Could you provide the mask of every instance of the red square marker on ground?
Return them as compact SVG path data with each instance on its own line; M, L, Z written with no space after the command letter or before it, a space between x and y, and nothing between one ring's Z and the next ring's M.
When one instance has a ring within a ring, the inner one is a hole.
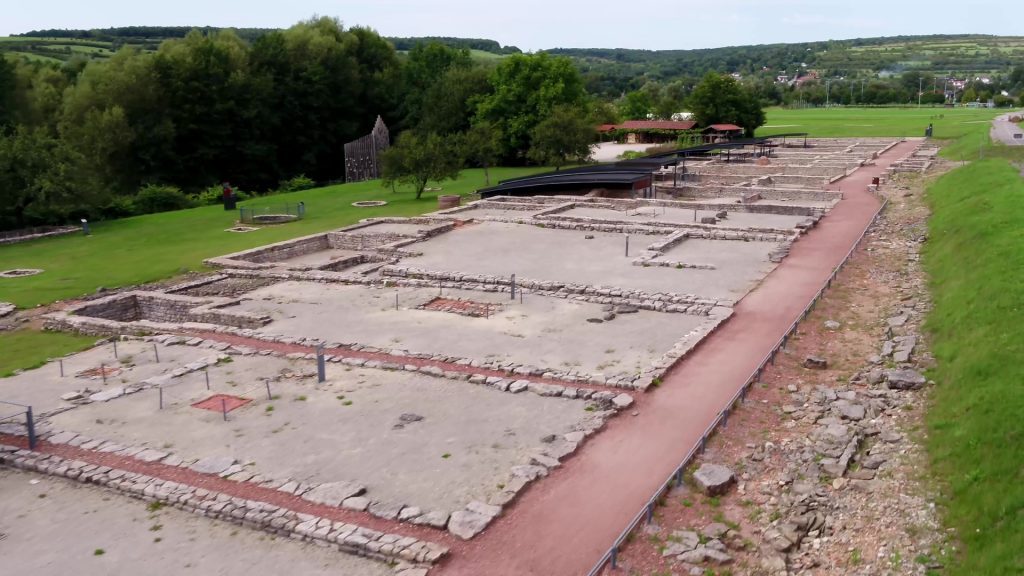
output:
M230 412L251 402L251 400L234 396L223 394L216 394L193 404L192 407L219 412L225 411Z

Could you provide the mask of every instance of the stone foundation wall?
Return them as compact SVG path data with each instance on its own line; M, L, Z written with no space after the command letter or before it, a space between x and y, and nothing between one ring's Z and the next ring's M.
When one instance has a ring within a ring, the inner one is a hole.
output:
M71 331L97 335L145 334L160 331L179 330L183 325L195 324L207 329L209 325L221 325L242 328L258 328L271 322L269 317L224 310L224 306L235 304L237 300L225 298L200 298L166 293L134 291L121 293L75 306L44 316L44 328L52 330Z
M63 226L59 227L51 226L45 226L0 232L0 245L24 242L43 238L59 236L80 232L82 229L77 226Z
M338 550L387 562L406 562L431 565L447 553L449 549L436 544L394 534L388 534L355 525L332 521L325 518L297 512L266 503L238 498L201 488L105 466L100 466L8 446L0 446L0 464L16 468L98 485L147 502L159 502L193 513L264 531L279 536L334 547Z

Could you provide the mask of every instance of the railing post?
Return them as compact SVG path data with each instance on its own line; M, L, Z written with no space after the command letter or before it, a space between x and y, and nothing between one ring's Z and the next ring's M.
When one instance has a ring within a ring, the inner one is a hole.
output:
M36 445L36 436L34 424L33 411L31 406L26 406L26 424L29 446L30 450L34 450Z
M610 561L612 569L617 569L617 563L618 545L614 545L611 550Z

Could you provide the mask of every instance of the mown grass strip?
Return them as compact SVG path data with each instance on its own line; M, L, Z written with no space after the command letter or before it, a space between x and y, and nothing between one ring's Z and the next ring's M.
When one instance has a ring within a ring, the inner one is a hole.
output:
M1024 574L1024 361L1024 228L1024 182L1015 166L1002 158L987 158L950 172L931 186L927 196L933 213L924 258L935 306L927 322L937 366L930 375L937 381L927 419L929 432L927 444L932 465L944 489L945 518L964 549L946 573L952 576Z

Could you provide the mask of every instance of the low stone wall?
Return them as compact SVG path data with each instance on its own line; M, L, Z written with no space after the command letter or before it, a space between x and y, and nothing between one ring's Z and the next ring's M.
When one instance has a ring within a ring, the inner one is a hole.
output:
M223 307L235 304L239 300L224 298L201 298L156 292L130 291L87 302L44 316L44 328L52 330L72 331L96 335L144 334L172 329L188 324L223 325L244 328L256 328L270 323L270 317L224 310Z
M387 533L290 510L263 502L238 498L222 493L128 471L21 449L0 444L0 464L16 468L102 486L147 502L159 502L206 517L222 520L288 538L336 548L340 551L388 562L407 562L430 566L448 553L447 547L409 537Z
M0 245L25 242L42 238L53 237L65 235L79 232L83 229L78 226L44 226L8 231L0 231Z

